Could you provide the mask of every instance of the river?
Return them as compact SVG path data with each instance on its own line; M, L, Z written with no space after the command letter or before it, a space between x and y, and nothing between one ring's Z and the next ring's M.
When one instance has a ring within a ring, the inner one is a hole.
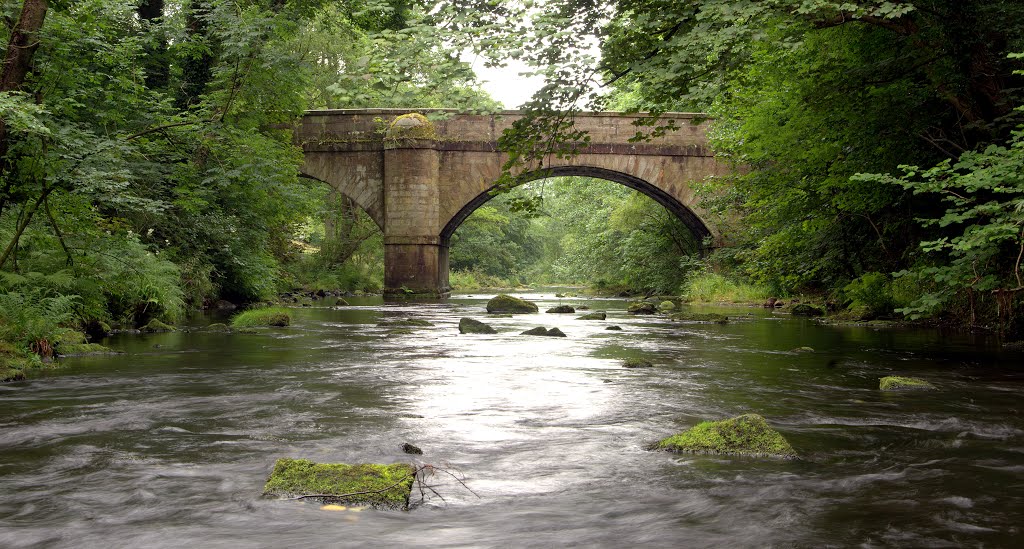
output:
M622 300L558 299L551 293L520 294L546 308L562 303L608 310L607 321L582 321L574 315L539 314L489 319L483 310L487 295L459 296L434 304L385 304L378 298L353 299L353 306L294 308L293 326L255 334L187 333L115 336L104 342L125 354L65 359L67 365L25 382L0 385L0 546L7 547L895 547L1020 547L1024 541L1024 354L1000 350L987 338L921 329L839 328L758 309L710 309L745 318L725 325L673 322L662 317L629 317ZM315 502L261 499L262 485L279 456L348 463L412 461L432 464L462 476L467 488L442 473L429 480L437 492L406 512L367 510L328 511ZM803 456L795 461L673 454L645 449L650 443L707 419L721 419L749 412L762 414ZM932 392L881 393L877 379L893 374L923 377L938 387ZM498 335L458 335L457 323L464 315L486 321L498 328ZM376 322L407 317L426 319L435 325L398 333ZM531 337L518 332L539 325L560 327L567 338ZM647 357L654 368L622 369L624 357ZM423 448L422 457L402 453L405 441Z

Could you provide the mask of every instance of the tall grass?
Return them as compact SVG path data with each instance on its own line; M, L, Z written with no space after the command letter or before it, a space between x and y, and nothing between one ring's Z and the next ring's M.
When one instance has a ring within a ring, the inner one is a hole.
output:
M683 299L690 302L709 303L758 303L766 301L770 297L774 296L768 287L733 280L722 275L708 271L693 273L682 286L681 291Z
M504 278L487 274L474 270L460 270L458 271L452 270L449 275L449 283L453 290L462 292L471 291L477 291L482 289L513 288L520 286L522 282L515 278Z

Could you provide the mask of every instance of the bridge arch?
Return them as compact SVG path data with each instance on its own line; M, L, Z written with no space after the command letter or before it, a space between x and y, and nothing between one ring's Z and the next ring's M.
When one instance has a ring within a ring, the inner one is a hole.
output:
M622 172L594 166L566 165L528 172L521 179L523 184L533 181L557 177L569 177L573 176L588 177L617 183L637 191L651 198L678 218L691 232L697 241L703 243L705 239L712 236L712 232L705 223L693 210L659 187L636 176ZM445 225L441 232L439 241L442 246L449 246L451 236L473 212L496 196L492 193L497 186L492 185L465 204Z
M416 110L421 114L440 114L430 121L430 131L415 133L391 132L388 127L410 111L402 109L309 111L292 134L305 155L301 173L327 183L362 207L383 231L385 251L385 292L395 295L443 296L448 293L448 243L456 228L478 207L487 201L508 157L499 146L499 139L524 113L513 111L489 114L462 114L451 111ZM547 169L530 173L529 179L568 175L587 176L615 182L642 192L673 212L700 240L720 234L704 222L691 182L730 172L729 167L715 159L706 141L707 117L699 114L663 113L659 120L676 129L634 143L639 127L650 123L647 114L602 113L576 113L571 117L574 127L587 133L589 141L569 159L546 159Z

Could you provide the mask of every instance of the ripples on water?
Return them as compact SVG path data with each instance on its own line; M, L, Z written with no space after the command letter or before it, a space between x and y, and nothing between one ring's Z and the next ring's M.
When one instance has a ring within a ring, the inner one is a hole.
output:
M590 306L609 309L608 321L578 321L574 315L539 314L486 320L500 330L498 335L457 335L460 316L484 317L482 298L463 298L441 304L383 305L369 301L353 307L296 309L294 327L256 335L202 333L123 336L107 342L125 355L68 359L68 366L31 381L0 386L0 546L114 547L253 546L626 547L1020 546L1024 484L1021 356L932 331L876 331L864 328L831 328L754 310L749 319L724 325L675 323L657 318L627 317L622 301L590 300ZM258 496L275 458L289 456L328 462L391 462L411 459L400 451L406 440L425 449L421 461L459 471L478 497L442 474L432 479L439 493L408 512L329 512L312 503L264 500ZM760 413L785 434L806 459L785 461L677 455L647 451L647 444L706 419L719 419L748 412ZM924 376L940 387L934 392L883 394L877 390L878 377L893 374ZM413 316L436 324L404 335L375 324L380 320ZM570 336L564 339L520 336L518 332L537 325L558 326ZM633 355L654 361L652 369L624 370L618 361ZM543 310L559 302L549 294L533 294ZM802 345L818 349L813 353L791 352ZM622 333L603 330L610 323L623 326Z

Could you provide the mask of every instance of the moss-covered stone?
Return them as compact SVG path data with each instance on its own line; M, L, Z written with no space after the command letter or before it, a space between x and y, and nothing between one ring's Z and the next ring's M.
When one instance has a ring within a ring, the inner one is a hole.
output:
M520 334L523 335L546 336L551 337L567 337L560 329L556 328L547 329L543 327L536 327L525 331Z
M711 323L724 324L728 323L729 319L727 316L717 313L678 312L672 315L671 318L678 321L697 322L707 322Z
M621 327L617 325L606 326L605 330L614 331L622 331Z
M625 368L650 368L654 365L649 361L644 359L636 358L628 358L623 360L621 364Z
M285 327L290 325L291 315L289 311L282 307L265 307L267 308L252 309L244 311L231 318L231 326L234 328L248 328L268 326L273 327Z
M337 306L349 306L350 304L348 301L343 298L340 297L335 300L334 305Z
M672 301L666 300L660 303L658 307L662 312L666 312L674 310L676 306Z
M434 124L425 116L419 113L409 113L398 116L394 119L389 126L387 133L387 138L392 140L403 139L437 139L438 137Z
M424 319L405 318L396 320L382 321L378 322L377 326L388 327L426 327L433 326L433 323Z
M805 346L801 346L803 347L799 347L792 349L792 352L799 353L813 353L814 349L811 347Z
M574 313L576 312L574 308L568 305L559 305L549 309L545 313L555 313L559 314L566 313Z
M459 329L460 334L494 334L498 332L495 329L489 325L471 318L460 318Z
M821 309L812 305L804 303L799 303L794 305L790 309L790 314L797 316L806 316L810 317L823 316L825 312Z
M281 497L317 496L317 499L350 505L365 505L381 509L395 509L406 510L417 470L413 465L401 463L387 465L377 464L322 464L303 459L278 459L264 488L263 495Z
M627 309L627 314L638 315L652 315L657 313L657 308L653 303L645 302L636 302L630 304Z
M402 448L404 453L414 455L422 455L423 453L422 449L412 444L408 443L404 443Z
M488 301L486 308L487 312L491 314L522 314L535 313L539 310L536 304L529 301L504 294L500 294Z
M920 390L930 390L936 388L929 382L918 378L895 376L887 376L880 379L879 385L879 389L883 391Z
M590 313L577 317L578 320L606 320L607 314L603 311L598 311Z
M213 332L225 332L230 331L231 328L225 323L211 323L206 328L207 330Z
M176 331L174 327L154 318L149 321L146 325L140 328L140 331L144 333L150 333L171 332Z
M75 343L73 344L62 344L55 349L56 354L61 357L94 355L111 354L119 354L118 352L100 344L90 343Z
M746 414L727 420L702 422L688 430L662 440L656 444L654 448L677 452L750 456L761 457L767 456L789 458L796 458L796 452L781 434L771 428L762 416L755 414Z

